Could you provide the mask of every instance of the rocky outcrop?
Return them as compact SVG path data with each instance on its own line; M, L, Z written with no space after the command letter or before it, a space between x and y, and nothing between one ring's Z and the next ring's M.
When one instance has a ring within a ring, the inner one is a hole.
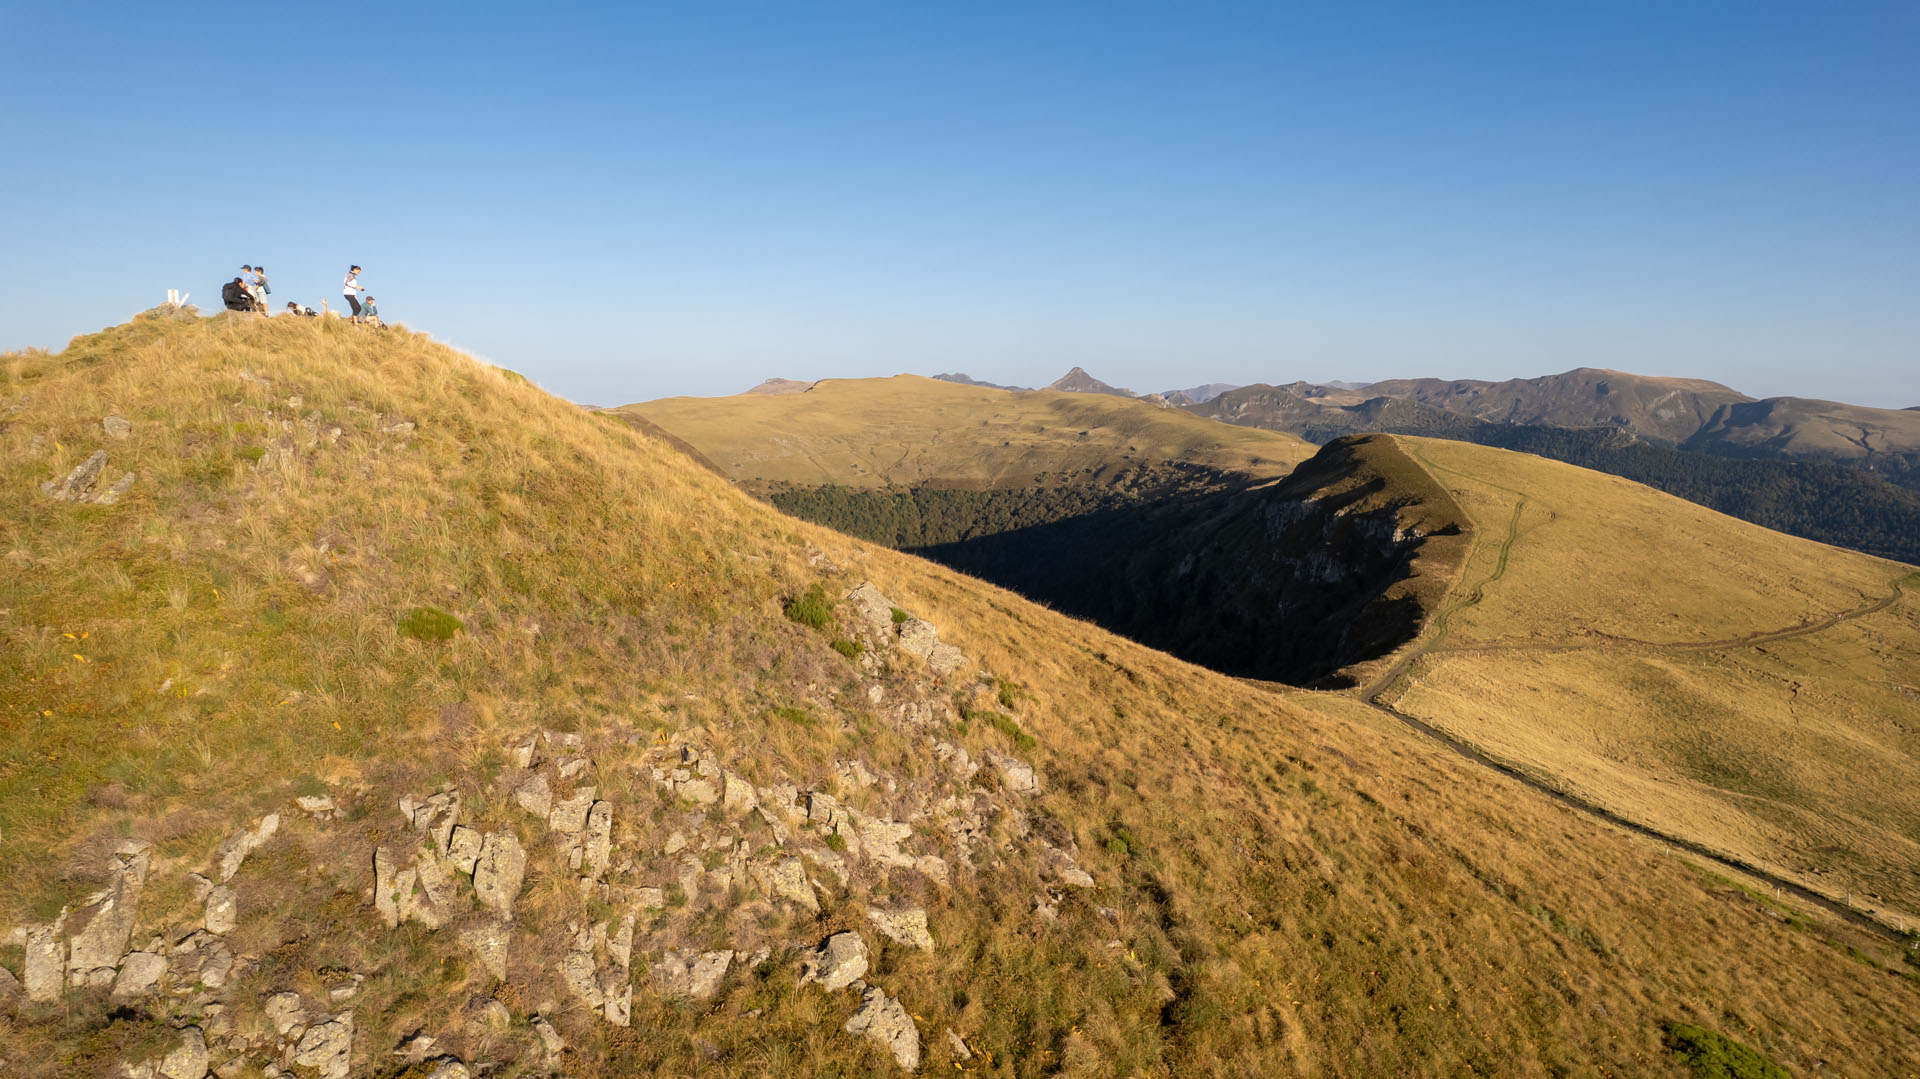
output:
M111 985L122 957L127 954L138 902L149 867L149 843L130 841L119 848L112 859L106 888L92 896L77 914L85 926L70 939L67 983L72 987Z
M508 832L488 833L482 843L473 876L475 894L483 904L503 918L510 918L524 880L526 865L526 853L515 836Z
M863 938L857 933L849 931L831 935L801 963L800 984L817 983L830 992L845 988L864 976L869 968L869 951Z
M655 986L665 995L697 999L710 999L716 994L734 959L732 950L719 950L696 954L669 950L653 968Z
M224 841L215 851L215 881L224 884L232 879L248 856L276 834L280 824L279 814L268 814L252 829L238 833Z
M920 1043L918 1031L910 1015L902 1004L877 987L870 987L865 991L860 1009L845 1023L844 1030L849 1033L863 1034L891 1052L897 1064L908 1071L917 1070L920 1062Z
M899 609L869 581L862 584L847 594L846 599L852 606L858 623L865 635L879 648L893 647L903 653L923 660L937 677L948 678L966 666L968 659L957 647L939 641L936 627L926 620L908 617L896 622L894 612Z
M344 1012L308 1029L295 1046L291 1058L292 1064L317 1070L321 1079L347 1079L351 1072L353 1029L353 1018L351 1012Z
M884 935L899 944L929 952L934 951L934 942L929 931L926 911L920 908L906 909L891 912L869 907L866 913L870 922Z
M158 1074L165 1079L203 1079L208 1070L209 1054L204 1032L199 1026L188 1026L181 1031L182 1036L180 1044L166 1054L159 1065Z

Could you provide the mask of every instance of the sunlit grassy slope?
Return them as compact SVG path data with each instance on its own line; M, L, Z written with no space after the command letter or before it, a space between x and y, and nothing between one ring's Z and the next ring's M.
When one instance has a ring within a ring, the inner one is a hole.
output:
M1425 653L1388 695L1399 708L1625 815L1730 853L1831 895L1911 921L1920 908L1920 607L1913 568L1769 532L1613 477L1527 456L1443 440L1401 439L1474 518L1476 540L1458 585L1435 620Z
M711 1003L665 1001L637 974L631 1029L606 1026L556 987L568 927L608 918L507 801L503 747L537 726L581 733L625 847L656 852L666 836L643 762L651 746L697 737L760 783L822 784L845 756L909 784L930 773L927 742L866 705L871 677L781 610L814 584L836 597L867 578L972 658L950 689L1000 695L1015 724L943 720L935 733L971 749L1019 752L1047 777L1026 810L1033 827L1075 840L1096 886L1037 913L1030 855L1006 833L985 843L981 870L924 890L937 950L884 950L872 975L909 1008L928 1051L922 1070L1006 1076L1686 1075L1660 1034L1669 1019L1728 1033L1803 1075L1903 1075L1920 1068L1920 994L1898 947L1788 910L1385 727L1350 697L1271 693L1167 658L948 571L781 517L659 443L408 332L226 317L146 318L0 365L0 925L39 923L99 882L105 853L129 835L156 844L134 938L182 933L200 917L186 884L222 836L299 795L329 791L354 810L324 827L295 819L234 878L243 905L233 947L254 962L217 994L141 1000L114 1012L97 992L0 1013L1 1071L28 1076L106 1074L224 1003L227 1021L259 1025L263 997L357 971L355 1074L398 1074L388 1049L417 1029L497 1075L543 1074L532 1015L561 1028L570 1075L890 1075L892 1060L841 1028L856 1001L795 984L781 963L732 977ZM395 801L446 782L463 792L473 826L519 830L532 855L508 980L493 982L447 930L385 929L372 914L370 849L400 832ZM890 895L840 894L817 918L701 909L643 922L636 957L670 939L708 948L750 932L782 945L810 945ZM37 490L99 448L138 481L116 506L54 502ZM416 639L398 628L423 605L462 621L448 641ZM511 1026L495 1033L461 1023L469 1000L491 996L510 1007ZM907 661L888 660L889 694L930 677ZM962 1064L944 1048L949 1026L979 1052ZM124 441L102 433L107 414L132 422ZM0 962L19 974L20 948L3 945Z
M1282 475L1311 455L1315 447L1289 434L1231 427L1177 410L1108 395L1043 391L1013 392L902 375L884 379L824 380L800 394L745 394L722 398L671 398L624 407L693 445L735 481L867 487L924 483L1012 487L1172 461L1267 478Z

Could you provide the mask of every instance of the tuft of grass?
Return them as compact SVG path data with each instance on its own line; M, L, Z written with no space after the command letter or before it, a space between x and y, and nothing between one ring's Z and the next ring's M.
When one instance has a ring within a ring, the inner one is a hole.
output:
M1669 1022L1663 1025L1664 1045L1690 1067L1697 1079L1790 1079L1790 1073L1752 1048L1712 1031L1680 1022Z
M417 606L400 619L399 630L403 636L425 641L448 641L465 626L457 616L433 606Z
M831 603L822 585L814 584L803 594L790 601L784 609L787 618L797 623L816 629L822 629L834 622Z
M892 621L894 625L900 625L910 620L911 617L908 612L896 606L890 608Z
M858 641L843 639L834 639L830 646L837 652L850 659L856 659L865 651L865 645Z
M836 852L844 852L847 848L847 843L844 837L837 833L833 833L826 836L824 840L825 845L830 849Z

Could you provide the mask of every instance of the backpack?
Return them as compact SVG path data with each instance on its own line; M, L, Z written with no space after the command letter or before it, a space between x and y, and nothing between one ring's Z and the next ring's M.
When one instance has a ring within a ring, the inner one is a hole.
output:
M259 282L263 295L271 295L271 289L268 283L268 279L263 275L259 275Z

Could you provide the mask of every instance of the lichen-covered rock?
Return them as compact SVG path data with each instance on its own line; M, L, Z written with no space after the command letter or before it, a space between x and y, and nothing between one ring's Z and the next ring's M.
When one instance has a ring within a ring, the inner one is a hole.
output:
M660 990L667 995L699 999L709 999L717 993L733 960L733 952L729 949L696 954L669 950L653 968L653 977Z
M917 1070L920 1060L920 1045L918 1032L909 1013L899 1001L890 997L881 989L874 987L866 991L860 1008L842 1028L849 1033L865 1035L890 1051L899 1066L910 1071Z
M869 950L864 940L858 933L847 931L831 935L813 952L803 960L800 979L802 984L818 981L827 991L839 991L864 976L869 968Z
M963 668L967 662L966 656L954 645L943 643L936 643L930 650L927 657L929 668L939 677L946 678Z
M509 947L511 938L511 926L503 920L464 929L460 935L461 940L473 951L484 969L495 979L503 980L507 979Z
M429 1063L429 1068L423 1079L470 1079L472 1073L463 1062L453 1057L443 1057Z
M510 918L524 880L526 855L517 838L511 832L494 832L485 837L474 875L475 893L482 903L502 916Z
M869 907L867 913L868 918L881 933L897 943L925 951L934 951L934 942L929 931L926 911L921 908L904 909L892 912Z
M853 606L855 613L872 632L883 634L890 632L893 624L892 619L893 604L870 582L864 582L847 595L847 599Z
M296 1045L293 1057L293 1064L317 1069L322 1079L347 1079L351 1071L353 1024L351 1012L345 1012L307 1030Z
M68 984L74 986L111 984L117 967L128 950L139 897L143 888L149 864L149 843L130 841L118 849L111 860L107 886L92 897L76 916L87 919L83 929L71 938L68 959Z
M250 854L277 833L281 817L276 813L264 816L255 828L241 832L228 838L215 851L216 872L214 878L215 882L223 884L230 881Z
M67 970L67 943L59 938L53 926L43 926L30 929L26 936L23 970L23 984L29 1000L39 1002L57 1000L64 986Z
M232 931L237 923L237 893L231 888L222 885L214 887L208 894L205 905L204 922L205 928L211 933L224 934Z
M87 501L108 459L105 450L97 450L80 464L75 466L63 480L41 483L41 491L57 501Z
M581 868L584 875L597 880L606 873L611 853L613 820L611 803L602 800L594 802L587 815L583 850L584 864Z
M284 1036L297 1026L303 1025L307 1020L307 1012L299 994L289 991L282 991L270 995L264 1003L264 1013L278 1035Z
M775 898L788 900L796 903L811 913L819 913L819 901L806 874L803 861L796 857L788 857L774 864L768 871L768 892Z
M523 782L513 793L513 799L516 804L539 819L547 820L552 810L552 791L548 781L544 775L536 775Z
M570 798L555 801L548 816L548 825L551 830L566 835L575 835L585 830L588 814L595 801L595 787L583 787Z
M1004 787L1014 794L1029 795L1038 793L1040 788L1039 776L1032 766L1011 756L988 750L984 755L999 773Z
M757 800L753 786L745 780L731 773L724 774L723 808L729 817L739 817L757 808Z
M132 430L132 424L123 417L116 415L110 415L103 418L102 423L103 430L108 436L117 440L124 440L131 436Z
M938 642L936 629L931 623L920 619L910 619L900 625L898 635L898 647L904 652L924 659L930 654Z
M168 961L168 975L176 992L196 986L217 989L225 985L235 966L235 958L230 947L222 939L203 930L196 930L175 943Z
M129 954L123 959L112 986L111 994L114 999L125 1000L144 996L153 990L167 970L167 959L154 951L137 951Z
M475 829L465 826L456 826L451 833L447 854L456 872L462 875L471 876L477 863L482 843L482 834Z
M166 1054L158 1068L159 1075L168 1079L203 1079L208 1070L209 1056L204 1034L199 1026L189 1026L182 1030L182 1041L178 1046Z

